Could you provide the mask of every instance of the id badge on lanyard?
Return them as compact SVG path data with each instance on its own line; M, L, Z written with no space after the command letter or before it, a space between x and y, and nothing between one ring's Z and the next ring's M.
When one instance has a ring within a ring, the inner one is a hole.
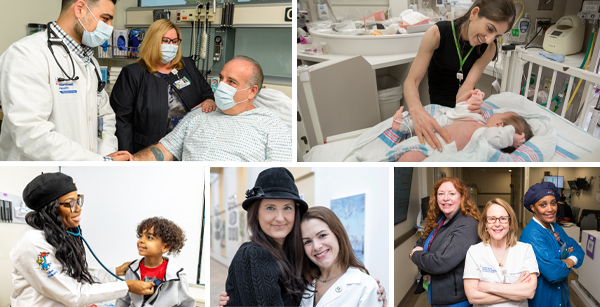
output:
M456 75L460 86L462 85L462 82L464 78L462 70L463 66L466 61L466 60L472 51L475 47L473 46L464 58L464 60L462 57L455 31L454 23L455 22L451 21L453 36L457 50L458 55L459 59L459 70Z
M98 123L97 127L98 131L97 131L99 140L100 139L103 139L103 119L100 115L100 109L101 95L99 92L97 95L97 117Z

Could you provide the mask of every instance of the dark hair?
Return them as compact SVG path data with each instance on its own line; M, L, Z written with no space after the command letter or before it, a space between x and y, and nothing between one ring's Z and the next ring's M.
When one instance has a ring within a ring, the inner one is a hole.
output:
M76 2L79 0L62 0L61 8L61 12L64 11L70 7ZM98 2L103 0L85 0L86 3L90 8L96 5L97 3ZM112 3L116 5L116 1L118 0L110 0Z
M81 238L68 234L66 231L77 232L77 228L66 228L58 211L60 204L58 200L55 200L37 211L32 211L27 214L25 218L27 224L35 229L43 231L46 240L55 250L55 255L62 266L62 272L82 283L86 283L90 284L95 283L92 276L88 270L88 265L86 259L86 252Z
M471 197L466 185L459 179L455 177L444 177L436 182L433 189L433 192L430 197L429 205L429 209L427 213L427 222L422 238L426 239L434 228L438 225L438 220L442 213L437 202L437 192L442 184L448 182L452 183L454 187L461 195L461 211L466 216L471 216L477 220L480 220L480 214L476 205Z
M262 69L259 63L253 59L247 56L242 55L238 55L231 59L234 60L242 60L246 61L250 63L254 66L254 69L252 75L248 81L249 85L250 86L257 85L258 87L257 91L257 95L261 90L264 79L264 77Z
M363 264L354 252L346 231L342 223L334 212L328 208L319 206L309 208L302 218L302 222L303 222L313 219L318 219L327 224L333 234L334 234L338 241L339 247L339 253L336 260L337 264L341 267L342 271L346 271L350 267L354 267L359 269L367 274L370 274ZM304 252L302 270L306 282L311 282L316 278L318 278L321 274L319 267L311 261Z
M476 0L464 15L455 19L453 24L458 28L457 32L463 34L468 31L469 19L472 11L475 7L479 7L478 18L482 17L495 22L507 22L509 25L509 31L512 27L516 16L516 9L513 0ZM495 42L496 48L494 57L492 60L496 59L498 53L499 47L498 39L496 37ZM475 48L480 56L481 54L481 44Z
M247 219L248 223L248 229L251 234L250 240L272 253L276 260L281 272L281 276L278 282L281 287L297 301L301 301L306 285L301 277L302 261L304 254L302 243L300 225L301 216L299 208L294 205L294 210L295 218L292 230L286 237L282 246L281 246L261 229L258 219L258 215L261 199L255 201L248 211Z
M137 237L139 238L143 235L144 231L149 231L153 228L153 234L161 239L169 248L167 254L176 256L180 253L186 239L183 230L175 223L167 219L160 217L153 217L143 220L137 227Z
M520 134L524 133L526 141L530 139L534 136L531 127L526 120L515 112L507 112L508 115L503 122L506 125L512 125L515 129L515 133ZM507 153L512 153L517 149L511 146L506 148L501 149L501 151Z

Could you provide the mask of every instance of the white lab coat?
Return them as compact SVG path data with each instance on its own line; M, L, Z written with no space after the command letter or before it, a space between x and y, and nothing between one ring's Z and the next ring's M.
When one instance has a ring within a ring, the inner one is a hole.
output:
M116 151L118 146L115 134L115 115L109 103L109 97L105 91L97 93L98 81L92 64L85 65L79 56L71 53L79 80L59 83L56 78L65 77L50 52L47 42L47 32L43 31L26 37L11 45L0 57L0 98L4 114L0 137L0 160L103 160L102 156ZM62 46L54 45L53 49L57 59L70 77L72 73L71 60ZM103 119L104 132L102 140L98 136L98 117ZM92 60L99 69L97 62L92 56Z
M55 250L46 240L43 232L35 229L29 229L11 251L10 258L14 268L12 273L13 279L13 292L11 296L11 307L60 307L65 306L78 307L107 300L113 300L127 295L128 287L125 281L118 281L103 270L97 270L92 272L96 280L105 283L85 284L80 283L62 272L62 266L55 256ZM45 257L45 261L38 261L40 253L48 253ZM45 270L40 262L48 266Z
M369 306L382 306L384 301L378 301L379 294L377 294L378 286L374 278L356 268L350 268L333 284L321 298L316 306L318 307L335 306ZM310 295L310 298L303 298L300 307L313 307L314 299L313 292L306 291L304 296ZM315 280L308 286L309 290L314 290Z

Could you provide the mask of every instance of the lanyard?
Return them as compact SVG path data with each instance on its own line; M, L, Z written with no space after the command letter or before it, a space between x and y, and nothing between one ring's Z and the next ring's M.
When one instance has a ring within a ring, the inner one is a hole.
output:
M453 36L457 50L459 59L460 66L459 70L457 74L457 79L458 79L460 83L463 79L462 68L468 57L474 48L476 46L472 46L472 47L467 54L464 59L462 58L461 53L459 46L458 41L456 37L455 29L453 21L451 21Z
M77 229L77 233L66 231L70 234L77 237L80 237L84 242L94 257L98 262L106 271L119 280L123 281L125 280L121 278L116 275L106 268L103 264L98 258L92 250L87 242L83 237L80 232L80 229L78 225Z

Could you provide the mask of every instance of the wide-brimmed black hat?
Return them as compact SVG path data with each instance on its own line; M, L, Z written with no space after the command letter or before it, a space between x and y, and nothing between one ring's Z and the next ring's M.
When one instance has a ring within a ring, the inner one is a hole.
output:
M56 200L62 196L74 191L77 191L77 188L73 181L72 177L69 176L62 173L44 173L34 178L24 189L22 196L23 200L28 207L36 211L38 211L50 203Z
M295 180L291 172L285 168L279 167L264 170L259 174L254 187L246 191L246 199L242 204L243 209L247 211L256 200L263 199L289 199L297 203L302 216L308 209L307 203L299 197L299 195Z

